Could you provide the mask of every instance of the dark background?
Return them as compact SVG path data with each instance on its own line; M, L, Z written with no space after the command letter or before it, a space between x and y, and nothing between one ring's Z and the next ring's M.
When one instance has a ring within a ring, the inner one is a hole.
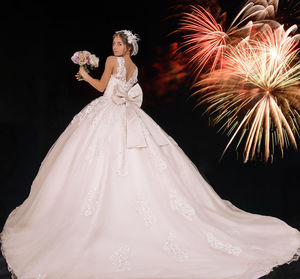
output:
M123 29L133 30L141 36L140 52L133 59L139 68L139 79L144 92L144 103L142 107L167 133L173 137L196 165L201 173L208 181L222 198L227 199L240 208L250 212L279 217L300 230L300 184L299 153L293 150L286 150L283 159L278 155L272 164L266 164L258 160L244 164L232 147L220 162L219 159L228 141L227 137L208 125L208 119L201 116L203 108L193 109L196 101L188 98L190 82L188 78L173 87L167 87L165 94L158 94L154 89L159 87L158 79L157 64L167 65L173 58L169 46L177 38L168 34L176 29L176 18L170 18L175 1L148 1L137 4L133 2L91 1L76 2L50 1L43 2L27 1L13 1L2 7L1 32L0 135L1 140L0 151L0 231L10 211L23 202L29 193L30 187L42 160L51 146L76 114L93 99L99 96L98 92L86 83L76 81L75 77L78 67L69 60L75 51L86 49L100 57L100 68L92 72L93 77L100 77L106 57L111 54L111 39L114 32ZM227 11L230 19L241 7L243 2L235 0L230 2L220 1L221 8Z

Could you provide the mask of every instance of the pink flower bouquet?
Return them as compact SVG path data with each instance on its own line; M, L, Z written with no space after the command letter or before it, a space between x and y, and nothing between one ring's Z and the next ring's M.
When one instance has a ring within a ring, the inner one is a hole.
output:
M79 51L75 52L71 58L71 59L74 63L84 67L85 71L88 73L90 72L89 68L92 69L97 68L99 63L99 58L89 52L90 51L82 50L84 51ZM82 78L80 75L78 76L81 78Z

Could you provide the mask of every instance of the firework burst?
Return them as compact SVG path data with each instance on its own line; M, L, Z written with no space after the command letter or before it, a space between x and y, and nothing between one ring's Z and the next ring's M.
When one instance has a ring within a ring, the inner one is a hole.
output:
M211 69L213 71L216 67L224 53L224 49L227 44L228 36L223 30L222 26L216 22L212 15L200 6L199 7L191 6L192 13L185 13L185 16L182 21L183 26L179 29L190 32L190 34L184 36L185 40L181 47L186 48L186 53L191 55L189 63L194 64L194 72L200 74L204 66L214 58Z
M282 26L274 30L267 24L262 30L235 46L229 46L224 54L224 63L223 67L203 76L195 85L198 89L194 94L200 97L199 104L208 103L206 111L215 115L214 123L224 122L222 127L231 137L224 153L239 133L240 136L237 147L244 141L244 162L254 158L255 154L263 153L266 162L273 153L277 144L283 153L284 146L292 145L295 149L297 146L295 136L299 132L300 90L299 86L300 80L300 64L297 58L299 51L297 37L289 35L295 28L291 27L286 32Z
M237 148L244 144L244 162L262 156L267 163L270 157L272 162L277 146L283 155L285 147L292 146L297 149L296 137L299 133L300 119L300 75L299 52L298 44L300 37L296 32L299 21L300 7L299 1L287 0L249 0L237 15L229 26L225 29L225 21L219 22L209 12L199 5L188 5L189 9L182 14L178 31L182 33L183 41L179 50L184 53L194 77L194 95L199 97L197 105L204 104L208 105L205 111L213 117L213 124L221 125L220 130L226 131L230 139L224 151L222 156L233 142L237 142ZM287 23L285 29L283 20L288 13L294 15L294 24Z
M289 26L296 25L300 28L300 2L297 0L249 0L248 3L252 3L256 5L257 9L261 11L257 15L256 20L262 19L273 20L272 23L275 24L284 24L285 26Z
M223 26L224 24L218 23L212 15L200 5L190 5L189 8L190 8L189 12L184 12L180 21L180 27L178 28L178 32L183 33L183 41L180 48L189 57L189 61L196 80L200 77L205 67L211 72L223 66L223 59L226 48L230 45L237 45L243 38L247 38L251 33L253 29L259 28L263 23L260 21L275 14L274 6L270 4L264 6L259 2L249 1L241 10L226 30Z

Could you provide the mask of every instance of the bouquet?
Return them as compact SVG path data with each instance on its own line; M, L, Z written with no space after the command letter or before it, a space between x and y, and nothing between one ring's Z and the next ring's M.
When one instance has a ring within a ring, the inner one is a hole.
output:
M99 58L89 52L90 51L82 50L84 51L79 51L75 52L71 58L71 59L74 63L84 67L85 70L88 74L90 71L90 69L98 68ZM80 76L79 74L79 78L82 78L81 74Z

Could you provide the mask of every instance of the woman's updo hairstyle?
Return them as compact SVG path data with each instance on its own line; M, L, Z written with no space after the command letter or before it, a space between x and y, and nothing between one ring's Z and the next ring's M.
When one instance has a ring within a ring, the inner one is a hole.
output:
M119 30L121 31L116 31L112 38L119 36L126 45L129 49L130 47L130 56L133 56L137 54L139 49L138 46L137 42L140 40L138 35L137 34L133 34L131 31L127 30Z

